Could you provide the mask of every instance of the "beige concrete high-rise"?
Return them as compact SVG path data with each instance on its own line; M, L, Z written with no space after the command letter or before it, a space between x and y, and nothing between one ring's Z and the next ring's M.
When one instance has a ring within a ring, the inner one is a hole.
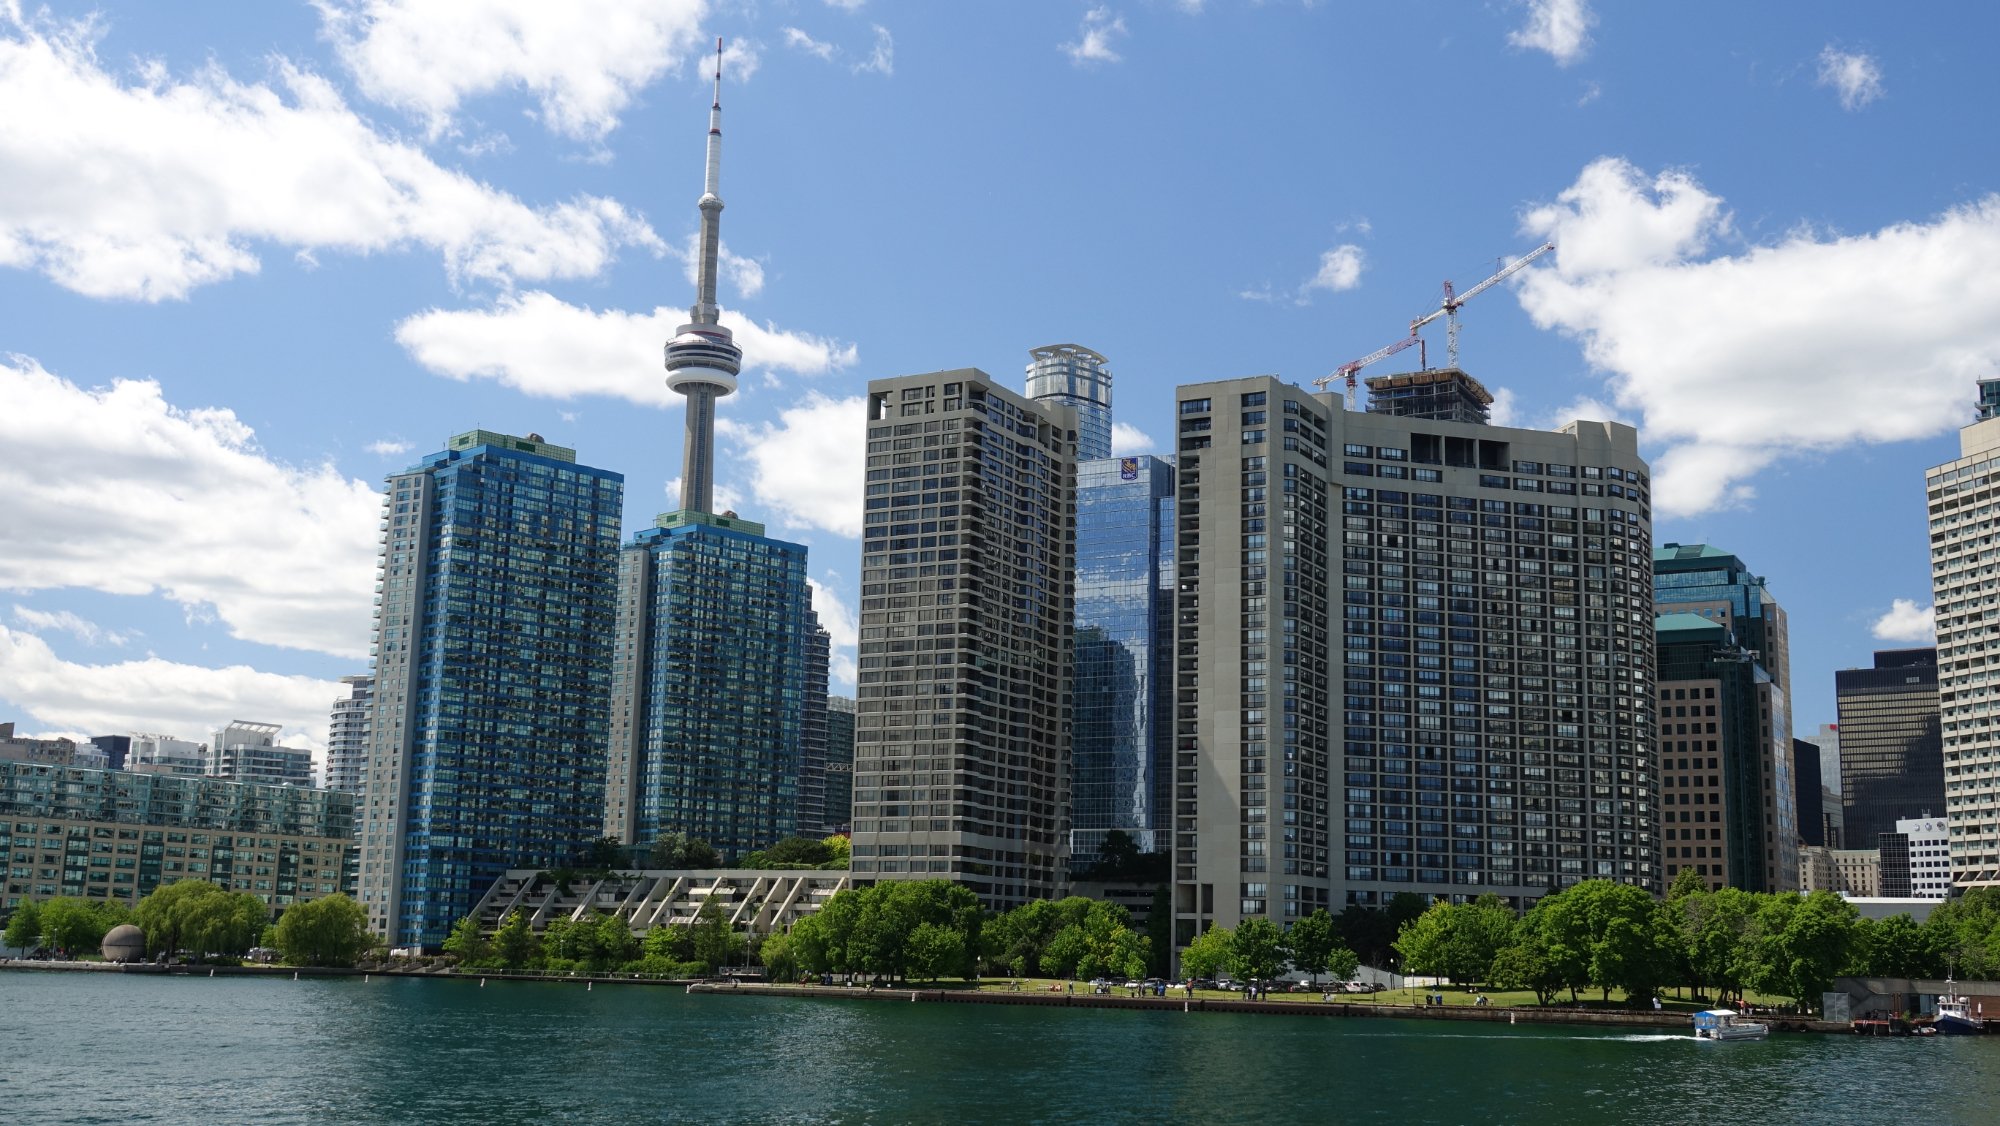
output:
M1398 891L1464 899L1491 892L1519 905L1590 877L1659 887L1653 723L1649 475L1631 426L1582 420L1551 433L1345 409L1340 398L1259 376L1177 389L1174 906L1177 946L1204 928L1261 916L1283 925L1317 907L1376 906Z
M1067 879L1069 745L1074 615L1076 420L1074 410L1028 401L974 368L871 381L868 398L866 485L852 799L854 880L946 878L964 884L994 909L1059 895Z
M1926 483L1937 643L1938 693L1952 872L1954 887L2000 886L2000 609L2000 566L1993 557L2000 540L2000 407L2000 380L1981 380L1979 417L1960 431L1961 457L1928 470Z

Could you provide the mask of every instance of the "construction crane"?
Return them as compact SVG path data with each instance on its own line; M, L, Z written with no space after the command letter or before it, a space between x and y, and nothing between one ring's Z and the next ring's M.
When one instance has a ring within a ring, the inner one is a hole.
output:
M1324 390L1333 380L1344 378L1347 410L1355 410L1357 403L1357 385L1356 374L1360 369L1421 342L1413 329L1411 334L1391 344L1368 355L1346 363L1327 376L1313 381L1315 387Z
M1508 264L1461 295L1455 294L1451 280L1444 281L1445 300L1437 310L1411 321L1409 335L1381 349L1340 366L1327 376L1313 381L1316 388L1323 390L1336 379L1344 379L1347 410L1355 410L1357 403L1357 374L1360 369L1414 345L1421 345L1420 330L1440 317L1446 317L1448 326L1448 365L1458 367L1459 307L1471 299L1555 248L1551 241Z
M1461 295L1455 295L1451 281L1447 280L1443 283L1444 301L1439 308L1411 322L1410 330L1413 335L1425 326L1442 316L1447 318L1447 344L1448 366L1455 368L1459 365L1458 341L1460 328L1458 309L1472 298L1518 271L1541 256L1555 249L1552 241L1545 243L1503 267L1491 276L1478 283Z

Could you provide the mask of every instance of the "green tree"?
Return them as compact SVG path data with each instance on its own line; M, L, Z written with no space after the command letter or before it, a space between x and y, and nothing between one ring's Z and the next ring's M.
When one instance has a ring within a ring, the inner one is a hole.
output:
M296 902L288 906L275 927L275 944L288 964L310 966L352 966L373 943L364 907L346 895L337 893L312 900ZM460 928L470 922L473 938L478 939L477 924L469 918L460 922Z
M780 982L789 981L797 977L799 969L799 961L794 950L793 939L789 933L778 932L766 935L756 952L758 960L764 965L771 980Z
M831 859L831 851L825 841L791 835L768 848L751 852L740 863L740 867L756 869L800 869L819 868Z
M2000 887L1974 887L1966 890L1962 896L1947 900L1935 907L1925 926L1932 947L1946 962L1948 969L1959 979L1991 979L2000 976Z
M692 930L695 957L704 964L710 974L719 973L723 967L743 960L746 950L745 940L735 930L729 921L718 898L710 896L697 913L697 919Z
M1868 976L1911 978L1935 978L1943 976L1952 969L1936 943L1936 932L1916 924L1909 914L1904 913L1871 923L1865 919L1857 921L1855 969Z
M1747 984L1760 991L1782 995L1810 1005L1831 987L1832 979L1851 961L1859 911L1835 893L1821 891L1805 896L1789 893L1760 896L1758 909L1746 933Z
M1274 923L1262 916L1252 916L1239 924L1235 931L1231 967L1233 973L1247 981L1260 982L1274 978L1284 967L1284 935Z
M1355 952L1362 963L1379 966L1388 966L1396 934L1390 927L1389 915L1386 910L1351 904L1333 917L1337 935L1340 941Z
M1354 960L1354 955L1339 943L1333 918L1323 907L1295 922L1285 935L1284 951L1292 966L1316 982L1319 975L1329 972L1337 945L1349 961ZM1340 976L1343 980L1354 972L1350 965Z
M1570 992L1571 1001L1576 1001L1578 990L1590 984L1591 948L1592 942L1588 915L1582 897L1571 895L1575 887L1542 897L1524 918L1538 946L1546 972Z
M0 942L11 948L27 950L38 945L42 931L40 916L40 904L36 901L24 901L18 905L9 919L4 934L0 934Z
M962 974L966 961L965 935L956 929L930 922L920 923L911 933L907 943L908 968L919 980L934 981L951 974Z
M639 956L641 945L640 940L632 934L625 918L615 912L602 914L594 922L591 946L586 959L592 969L602 972L617 968Z
M1230 967L1235 955L1235 935L1229 928L1213 926L1197 935L1183 951L1181 957L1182 974L1188 979L1211 978Z
M72 956L81 953L95 953L101 945L104 935L115 924L116 914L105 909L112 905L74 897L59 897L42 902L39 907L40 935L42 944Z
M1691 984L1699 991L1711 986L1718 998L1741 995L1747 965L1746 932L1759 907L1755 896L1739 888L1725 887L1684 897L1675 905L1682 914L1681 934L1685 945Z
M655 869L682 870L703 870L721 867L721 858L712 845L705 841L689 838L685 833L673 832L660 836L649 849L648 866Z
M1550 956L1548 946L1538 929L1524 918L1516 926L1514 940L1496 955L1490 972L1496 989L1532 989L1541 1005L1552 1004L1558 991L1566 984Z
M830 870L847 870L851 865L851 840L846 834L836 834L825 839L823 843L826 849L828 859L819 866L823 869Z
M615 837L600 837L593 841L578 857L576 866L586 872L607 873L613 869L627 866L629 862L625 847Z
M1442 900L1403 927L1394 944L1407 973L1445 977L1469 987L1487 978L1493 958L1512 935L1513 916L1494 898L1483 897L1479 903L1454 905Z
M539 960L541 952L541 940L533 931L528 915L518 908L508 914L493 936L491 951L503 968L518 969L529 967Z
M250 893L229 894L213 883L201 880L184 880L160 886L139 902L132 912L132 920L145 933L149 952L186 950L196 958L208 955L241 956L258 938L269 921L268 909L260 898Z
M477 967L485 963L491 951L491 947L480 926L476 917L468 915L456 922L442 945L444 952L453 955L460 966L470 968ZM295 905L287 910L286 915L291 916L299 905Z
M1676 903L1692 895L1709 892L1707 878L1700 875L1694 867L1684 867L1677 875L1668 890L1666 898L1669 903Z

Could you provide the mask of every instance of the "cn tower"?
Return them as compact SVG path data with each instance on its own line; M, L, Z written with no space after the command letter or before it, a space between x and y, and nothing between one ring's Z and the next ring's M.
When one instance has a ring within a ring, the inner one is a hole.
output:
M686 397L685 437L680 508L685 511L712 513L713 455L715 400L735 392L741 364L741 350L733 341L731 332L719 324L717 285L720 216L724 205L718 193L721 140L720 93L723 42L718 38L714 95L707 143L705 189L698 202L701 218L696 304L690 309L690 323L681 325L664 349L668 388Z

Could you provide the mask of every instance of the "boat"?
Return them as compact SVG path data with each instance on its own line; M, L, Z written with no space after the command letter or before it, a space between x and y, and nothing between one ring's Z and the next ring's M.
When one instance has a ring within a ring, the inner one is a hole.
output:
M1942 1035L1976 1035L1985 1032L1985 1021L1968 1013L1968 999L1963 995L1955 994L1955 983L1948 979L1946 983L1947 992L1938 999L1936 1015L1929 1025Z
M1712 1009L1693 1014L1695 1039L1723 1041L1765 1039L1769 1033L1769 1024L1745 1020L1735 1011L1724 1009Z

